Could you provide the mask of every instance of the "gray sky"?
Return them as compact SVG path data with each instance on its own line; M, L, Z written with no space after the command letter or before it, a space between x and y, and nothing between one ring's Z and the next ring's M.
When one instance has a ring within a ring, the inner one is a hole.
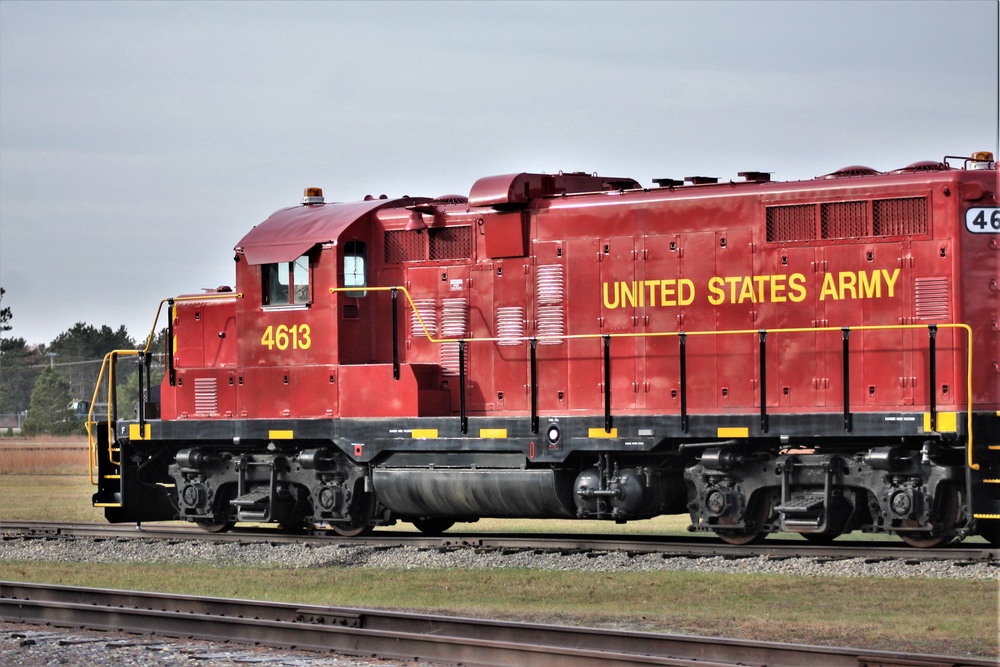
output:
M993 0L925 2L373 2L365 3L223 2L52 2L4 0L0 4L0 282L13 315L11 335L45 344L77 322L126 327L136 339L147 335L160 299L233 282L232 248L245 232L278 208L299 203L304 186L323 186L328 202L375 196L463 194L481 176L522 171L580 171L631 177L649 186L653 178L704 175L735 178L738 171L771 171L778 180L809 178L855 163L889 170L917 161L998 148L998 4Z

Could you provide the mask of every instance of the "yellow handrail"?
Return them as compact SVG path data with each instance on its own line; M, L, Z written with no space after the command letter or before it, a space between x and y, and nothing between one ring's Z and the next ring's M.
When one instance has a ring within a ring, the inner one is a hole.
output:
M94 419L94 410L103 380L106 367L108 374L107 428L108 432L108 460L114 465L120 465L120 461L115 461L113 447L115 440L115 434L111 411L111 392L115 389L114 366L110 361L113 356L135 356L148 353L155 337L156 329L164 304L179 301L191 301L211 299L232 298L243 299L243 293L226 292L168 298L160 300L150 332L142 349L126 350L113 350L104 356L96 385L91 400L85 425L88 437L89 463L89 475L91 484L97 484L94 473L97 463L97 443L94 428L98 424Z
M557 340L601 339L607 336L611 338L632 338L677 337L683 333L687 336L757 335L763 331L769 334L776 333L803 333L842 332L844 327L801 327L766 329L713 330L706 331L670 332L634 332L549 335L533 337L499 338L495 337L462 339L456 338L437 339L432 336L406 287L401 286L377 287L367 286L362 289L368 291L387 291L398 290L404 294L423 330L425 338L432 343L456 343L463 340L469 342L529 341L533 338L538 341ZM968 349L966 375L967 407L967 429L968 433L967 458L969 469L979 470L979 465L973 462L972 373L973 333L971 327L964 323L945 323L936 325L938 329L962 329L966 331ZM847 328L851 331L908 330L927 330L929 325L909 324L898 325L862 325ZM356 292L363 288L355 287L330 288L330 293L349 292Z

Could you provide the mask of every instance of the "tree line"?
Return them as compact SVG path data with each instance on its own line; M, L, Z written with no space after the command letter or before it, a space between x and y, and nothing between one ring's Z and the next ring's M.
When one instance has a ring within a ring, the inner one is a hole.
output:
M98 327L81 322L56 336L49 344L29 345L24 338L5 336L14 328L11 322L13 315L9 307L0 308L0 417L5 418L3 431L19 425L25 435L50 434L66 434L84 432L78 406L90 404L100 373L102 361L107 353L115 350L136 349L136 342L122 325L115 329L107 325ZM116 373L120 385L126 385L119 393L126 397L128 387L135 386L133 401L138 400L138 369L135 356L122 361ZM5 292L0 286L0 301ZM162 349L162 343L154 351Z

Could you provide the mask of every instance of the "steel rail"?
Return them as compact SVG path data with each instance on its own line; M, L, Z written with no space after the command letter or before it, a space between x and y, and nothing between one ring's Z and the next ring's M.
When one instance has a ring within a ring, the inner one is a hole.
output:
M742 665L841 667L881 666L934 667L995 667L997 663L989 660L676 635L483 620L353 608L303 605L6 582L0 582L0 620L60 627L146 633L175 637L391 658L459 662L464 665L557 667L596 664L608 667L635 667L641 665L668 665L680 667L732 667Z
M664 556L746 558L762 556L775 559L802 558L840 559L859 558L878 560L982 562L1000 565L1000 550L985 544L965 543L930 549L918 549L900 544L874 541L860 542L839 541L828 545L813 544L802 540L773 538L757 545L730 545L710 536L599 536L579 534L465 533L457 531L434 537L399 531L383 531L364 537L347 538L321 530L296 533L284 533L271 528L248 527L226 533L209 533L194 527L176 524L121 525L0 520L0 535L9 537L177 540L205 540L223 542L321 545L326 544L453 549L467 548L501 550L506 549L560 552L623 552L631 554L660 554Z

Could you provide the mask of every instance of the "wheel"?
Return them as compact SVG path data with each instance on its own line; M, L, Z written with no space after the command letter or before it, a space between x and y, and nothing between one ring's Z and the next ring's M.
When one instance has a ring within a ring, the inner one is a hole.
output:
M374 528L371 521L374 516L376 504L372 495L364 492L356 492L351 503L351 520L347 522L331 522L331 531L343 537L357 537L370 534Z
M212 533L222 533L227 532L235 526L235 522L215 522L208 520L197 520L196 525L205 532Z
M947 533L954 527L957 518L960 501L958 488L953 485L939 486L941 497L938 503L938 515L943 526L940 531L900 532L899 536L906 544L918 548L934 548L942 546L952 541L954 536ZM919 525L913 518L901 521L901 527L914 527Z
M761 543L766 537L767 533L763 530L749 530L744 529L737 531L716 531L717 536L723 541L730 545L739 546L757 544ZM745 522L760 526L766 524L771 513L772 503L770 493L762 493L745 514ZM733 525L732 517L721 517L718 525Z
M453 526L455 522L451 520L443 518L431 518L427 519L416 519L412 521L413 525L423 534L431 536L436 536L441 534Z
M802 537L812 544L821 545L825 545L829 544L841 535L843 533L829 532L815 532L811 533L799 533Z

